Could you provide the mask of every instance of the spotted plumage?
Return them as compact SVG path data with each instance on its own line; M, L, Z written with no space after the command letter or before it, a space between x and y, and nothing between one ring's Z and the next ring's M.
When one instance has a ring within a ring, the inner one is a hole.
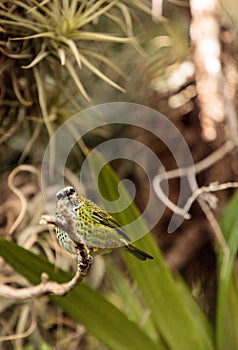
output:
M56 211L56 217L62 220L62 207L65 207L70 213L74 221L76 237L73 241L69 236L68 233L56 226L55 228L57 239L62 248L72 254L77 254L76 246L77 244L77 236L84 241L92 255L109 252L116 248L123 247L126 249L140 260L153 259L153 257L130 243L130 239L113 217L89 199L79 195L72 186L68 186L57 192L56 196L57 200Z

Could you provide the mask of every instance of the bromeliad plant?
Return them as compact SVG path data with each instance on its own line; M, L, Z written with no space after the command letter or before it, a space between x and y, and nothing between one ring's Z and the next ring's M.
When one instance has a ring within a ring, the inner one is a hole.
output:
M95 2L74 0L56 1L39 1L35 0L23 1L3 1L0 8L2 31L5 37L1 50L6 59L1 71L8 71L11 66L13 71L16 60L20 61L19 69L29 69L33 68L39 91L43 84L42 74L48 74L48 85L54 84L51 75L57 72L58 65L63 81L70 77L74 82L81 95L89 102L90 98L83 83L85 79L86 69L118 90L123 92L124 88L105 75L101 65L106 65L118 74L123 75L122 70L107 57L108 48L106 43L132 43L136 41L132 36L130 13L127 7L122 2L100 0ZM25 100L20 91L17 79L15 79L15 92L18 98ZM114 34L109 33L112 27Z

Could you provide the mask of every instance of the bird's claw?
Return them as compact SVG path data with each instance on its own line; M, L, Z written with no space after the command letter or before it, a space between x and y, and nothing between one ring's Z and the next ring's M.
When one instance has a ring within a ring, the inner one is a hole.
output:
M91 265L93 261L93 259L89 254L86 258L80 254L82 252L79 252L78 257L78 262L77 267L78 265L78 271L84 276L86 276Z

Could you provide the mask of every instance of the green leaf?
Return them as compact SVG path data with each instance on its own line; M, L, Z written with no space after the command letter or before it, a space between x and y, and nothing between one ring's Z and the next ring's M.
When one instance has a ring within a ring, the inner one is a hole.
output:
M238 319L238 295L237 280L235 280L234 261L236 257L238 249L238 217L237 213L238 203L238 193L236 193L224 212L221 221L221 228L229 249L229 253L220 252L219 257L219 271L217 311L217 329L216 333L217 337L216 339L217 349L221 350L228 349L238 349L238 335L237 331Z
M74 67L69 61L70 60L66 60L65 65L68 71L75 83L78 89L84 98L88 101L90 101L90 98L85 90L83 85L80 80Z
M213 349L211 334L211 330L205 317L202 319L197 315L192 312L192 310L198 310L202 313L192 296L187 293L187 299L183 298L176 284L168 270L162 257L160 252L156 252L156 249L152 249L153 244L156 247L155 241L149 235L140 241L139 247L151 253L156 259L148 264L137 263L129 256L125 256L127 266L138 285L140 290L143 294L146 302L152 312L152 316L158 327L163 338L171 349L177 349L179 344L182 349L194 349L194 344L196 344L196 349Z
M164 345L163 346L160 338L159 340L159 335L155 326L150 317L150 310L146 309L145 305L139 296L139 291L135 288L133 288L130 281L124 277L124 273L115 265L111 259L107 259L106 268L108 278L112 286L114 292L113 297L120 301L120 309L124 311L130 320L132 320L140 325L145 333L152 339L157 343L160 342L160 349L163 349Z
M122 92L125 92L125 89L124 89L120 86L114 82L98 69L96 66L89 62L89 61L86 57L81 54L81 60L84 65L96 75L103 80L113 87L117 89Z
M89 332L99 339L111 349L120 350L132 350L136 349L140 350L149 349L154 350L158 349L157 345L148 337L144 333L138 326L127 318L123 313L110 303L97 292L88 287L86 284L82 284L73 290L67 296L61 297L53 296L51 297L65 312L79 323L83 324ZM15 270L28 279L31 283L36 284L40 282L41 273L45 272L49 275L50 279L61 283L69 280L72 276L48 262L45 258L36 255L10 241L0 238L0 254Z
M155 323L157 328L169 349L178 349L178 343L180 349L186 350L195 349L213 349L213 340L211 334L211 329L206 318L201 316L202 312L199 308L192 296L186 293L186 298L184 298L172 277L167 267L154 239L148 235L135 244L153 255L155 259L152 261L141 262L126 253L122 252L124 258L127 266L132 276L137 283L139 291L141 292L148 307L151 311L151 316ZM117 192L119 180L111 168L108 164L103 167L98 179L94 177L107 200L114 201L118 196ZM123 226L139 217L139 212L135 205L131 204L127 209L122 212L115 215ZM92 174L97 174L101 164L105 164L103 157L97 152L93 152L93 156L87 156L91 169ZM120 185L120 194L126 203L131 202L128 193L124 187ZM144 222L140 219L137 230L146 231ZM133 232L128 232L130 237ZM193 312L198 311L198 316Z

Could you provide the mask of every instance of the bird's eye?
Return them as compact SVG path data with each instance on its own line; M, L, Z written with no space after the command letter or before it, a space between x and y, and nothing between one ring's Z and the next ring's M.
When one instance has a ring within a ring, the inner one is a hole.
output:
M74 194L75 194L76 191L75 190L72 186L69 186L65 188L60 190L56 193L56 196L57 200L64 199L64 198L72 196Z
M74 194L75 193L75 189L71 186L68 186L67 189L66 194L67 192L67 196L70 196Z
M70 193L71 195L75 193L75 190L72 186L70 189Z

